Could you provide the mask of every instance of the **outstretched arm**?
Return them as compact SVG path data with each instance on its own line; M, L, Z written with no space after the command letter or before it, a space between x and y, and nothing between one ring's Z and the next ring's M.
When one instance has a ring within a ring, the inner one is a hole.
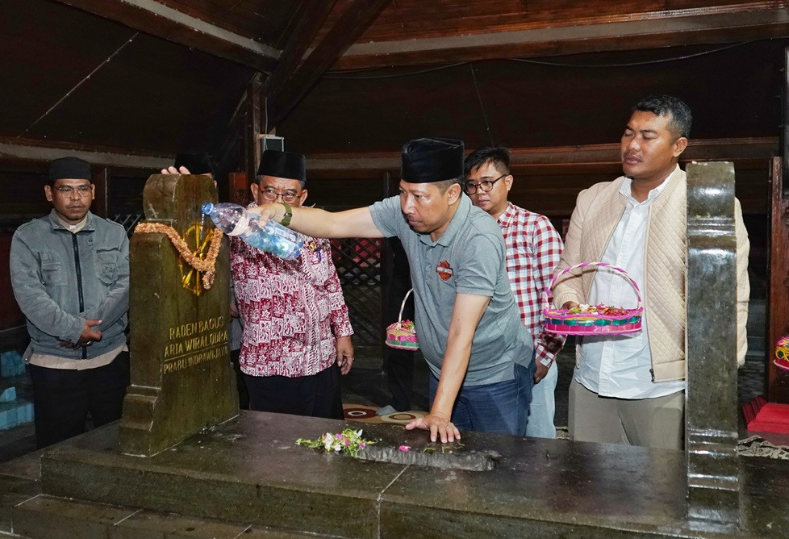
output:
M339 212L328 212L322 209L303 207L293 207L291 210L292 216L288 227L309 236L325 238L346 238L351 237L380 238L385 236L375 225L369 207L365 207ZM261 219L265 221L271 219L280 224L285 217L286 209L283 203L268 203L248 210L259 215Z

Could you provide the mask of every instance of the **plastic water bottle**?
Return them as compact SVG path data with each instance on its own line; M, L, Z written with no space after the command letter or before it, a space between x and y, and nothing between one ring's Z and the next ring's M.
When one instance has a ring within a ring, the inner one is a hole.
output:
M249 245L287 260L294 260L299 257L303 242L297 233L271 220L261 227L256 214L250 213L242 206L231 203L221 203L215 204L208 202L202 206L202 213L210 217L217 228L230 236L238 236Z

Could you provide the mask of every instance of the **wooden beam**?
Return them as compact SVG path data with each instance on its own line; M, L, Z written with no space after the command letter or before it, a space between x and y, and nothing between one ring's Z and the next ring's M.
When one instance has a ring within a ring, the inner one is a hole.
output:
M266 95L274 94L286 84L294 74L302 60L305 53L319 31L337 0L306 0L302 11L304 15L299 18L281 55L275 69L267 81L265 91Z
M607 144L534 148L511 148L511 169L516 174L561 172L570 168L605 172L621 168L620 144ZM310 179L331 178L363 178L378 179L383 172L400 173L400 152L373 153L313 154L307 156L307 166ZM751 168L771 158L778 150L778 137L755 137L753 138L711 139L691 140L681 159L685 162L695 160L729 160Z
M686 45L734 43L744 41L789 36L789 10L784 8L767 9L775 2L755 2L726 9L703 9L666 11L631 15L612 22L593 19L558 21L554 26L541 23L539 27L528 27L516 30L416 39L379 41L355 44L349 47L332 68L337 70L450 63L490 59L543 57L609 51L631 50Z
M290 112L311 89L320 78L336 61L339 56L361 35L371 22L375 20L380 13L391 0L357 0L347 9L327 34L280 90L268 96L269 124L275 126Z
M140 31L198 50L245 65L261 72L271 73L281 52L277 49L186 14L154 0L54 0L59 2L125 25Z
M116 148L90 147L65 143L49 142L45 143L41 141L8 137L0 137L0 159L15 160L26 160L44 162L66 156L77 157L96 165L142 169L161 169L172 164L174 156L130 151Z

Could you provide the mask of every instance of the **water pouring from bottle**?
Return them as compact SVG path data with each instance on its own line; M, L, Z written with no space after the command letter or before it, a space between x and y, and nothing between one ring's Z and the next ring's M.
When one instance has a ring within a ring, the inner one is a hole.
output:
M202 214L210 217L217 228L230 236L237 236L250 245L254 247L273 254L286 260L294 260L299 257L303 242L297 233L271 220L267 221L264 226L260 226L258 216L247 212L245 208L239 205L231 203L221 203L215 204L207 201L202 207Z

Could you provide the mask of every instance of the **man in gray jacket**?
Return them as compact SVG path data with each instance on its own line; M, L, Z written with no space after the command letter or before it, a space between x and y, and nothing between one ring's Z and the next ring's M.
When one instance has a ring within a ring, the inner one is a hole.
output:
M67 157L50 162L48 173L48 183L44 188L46 198L54 205L50 214L20 226L13 237L10 257L12 286L17 301L26 318L31 341L28 354L34 393L35 427L38 447L44 447L83 433L89 412L95 427L120 419L123 400L129 381L129 359L125 333L129 296L128 238L122 225L94 216L89 210L94 194L89 162Z

